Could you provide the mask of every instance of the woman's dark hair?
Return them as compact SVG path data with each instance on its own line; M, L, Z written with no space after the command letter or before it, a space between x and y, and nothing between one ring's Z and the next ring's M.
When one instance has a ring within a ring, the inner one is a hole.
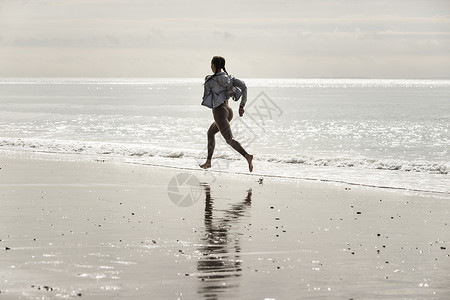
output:
M225 59L223 57L219 56L214 56L212 59L211 63L215 66L216 73L220 72L220 71L222 68L227 75L229 75L228 74L225 67Z

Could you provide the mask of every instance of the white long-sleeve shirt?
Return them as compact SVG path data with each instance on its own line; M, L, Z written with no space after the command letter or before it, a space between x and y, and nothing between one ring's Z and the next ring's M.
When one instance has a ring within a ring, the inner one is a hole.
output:
M242 93L240 107L244 107L247 101L247 87L243 81L234 77L230 76L224 72L220 72L213 75L209 75L205 78L203 101L208 97L208 96L212 97L212 107L209 108L214 108L222 104L224 101L229 99L231 95L227 95L227 90L231 90L233 86L239 88ZM209 104L205 104L205 100L202 104L209 107Z

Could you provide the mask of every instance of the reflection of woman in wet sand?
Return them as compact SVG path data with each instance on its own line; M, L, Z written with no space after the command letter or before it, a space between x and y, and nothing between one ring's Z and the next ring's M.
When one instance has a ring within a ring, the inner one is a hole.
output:
M229 76L225 68L225 58L218 56L214 56L211 62L211 68L214 74L205 77L203 102L202 104L212 109L214 121L209 128L207 133L208 141L208 153L206 162L199 167L206 169L211 167L211 161L215 146L215 135L220 131L225 140L229 145L243 156L247 160L250 173L253 169L252 159L253 161L253 155L248 154L238 141L233 138L229 122L233 119L233 112L231 108L228 104L228 99L234 95L227 94L231 87L238 87L242 92L242 99L240 104L239 113L241 118L245 112L244 107L247 100L247 89L244 82L236 78Z
M241 251L239 240L232 236L240 232L233 232L233 225L239 225L241 219L246 213L251 204L252 190L248 190L246 198L241 202L234 204L228 209L224 211L224 216L220 218L213 216L213 203L214 199L211 196L209 185L204 185L206 197L205 202L205 213L204 217L205 229L205 234L202 238L203 244L198 250L202 255L198 262L197 268L200 274L199 278L203 281L199 289L198 293L209 299L218 299L218 293L225 292L225 289L236 288L239 284L230 280L241 276L241 259L239 255Z

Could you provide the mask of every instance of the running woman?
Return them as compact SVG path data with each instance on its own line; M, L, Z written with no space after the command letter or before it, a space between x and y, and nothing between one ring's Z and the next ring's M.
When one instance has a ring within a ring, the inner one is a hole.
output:
M253 161L253 155L248 154L238 141L233 138L229 122L233 119L233 112L228 103L230 96L228 92L231 86L238 87L242 92L242 98L240 103L239 112L241 118L244 114L244 109L247 99L247 88L244 82L236 78L229 76L225 67L225 59L220 56L213 56L211 63L211 69L214 74L206 76L204 86L203 105L210 107L212 110L214 121L209 128L207 134L208 145L207 146L208 152L206 162L200 165L201 168L206 169L211 167L211 161L215 146L215 134L220 131L226 142L246 159L248 163L249 171L252 172L253 168L252 159Z

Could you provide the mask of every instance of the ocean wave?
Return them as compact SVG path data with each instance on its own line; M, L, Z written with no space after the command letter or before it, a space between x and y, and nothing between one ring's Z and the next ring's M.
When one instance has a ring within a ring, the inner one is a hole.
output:
M158 157L172 159L188 158L200 160L206 158L206 149L201 149L197 151L191 150L177 150L144 144L92 142L65 140L20 139L0 138L0 150L6 150L62 154L72 154L89 155L97 157L103 157L108 156L113 157L145 159L151 157L153 158ZM412 172L446 175L450 173L450 163L446 162L414 161L387 159L374 159L363 157L316 157L303 155L285 156L258 155L257 159L268 163L279 164L300 165L320 167L351 168ZM233 161L238 159L235 155L231 155L221 152L214 158L229 161Z
M301 164L311 166L327 167L350 168L354 168L358 167L363 168L383 170L389 170L411 172L415 172L447 175L450 171L450 164L448 163L431 162L423 161L408 161L404 160L382 159L356 158L344 158L340 157L336 158L323 158L301 157L291 157L287 158L268 158L267 161L291 164Z

